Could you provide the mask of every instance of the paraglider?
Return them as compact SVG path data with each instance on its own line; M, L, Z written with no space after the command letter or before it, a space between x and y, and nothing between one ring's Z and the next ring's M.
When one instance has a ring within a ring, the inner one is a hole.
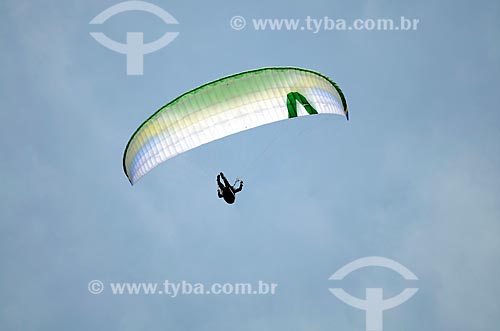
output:
M237 178L233 186L230 184L225 176L221 171L220 173L217 177L218 191L217 189L218 196L219 198L223 198L227 204L233 204L235 201L235 195L242 190L243 186L243 181ZM235 185L239 185L238 189ZM220 180L222 177L223 183Z
M144 122L134 133L127 144L123 158L123 166L125 174L132 185L158 165L180 154L202 145L248 129L295 117L320 114L336 114L348 118L347 104L344 96L337 84L327 77L317 72L305 69L289 67L274 67L248 71L226 77L203 85L180 96L162 107ZM224 197L224 189L218 184Z

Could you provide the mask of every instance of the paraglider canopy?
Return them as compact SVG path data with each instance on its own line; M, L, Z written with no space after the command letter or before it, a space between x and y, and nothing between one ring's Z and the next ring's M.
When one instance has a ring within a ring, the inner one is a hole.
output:
M274 122L300 116L320 114L335 114L345 116L348 120L348 112L346 100L338 85L322 74L310 70L290 67L276 67L248 71L219 79L201 86L182 95L162 107L144 122L133 134L126 147L123 158L123 168L131 184L136 183L139 179L161 163L177 155L202 145L232 134Z

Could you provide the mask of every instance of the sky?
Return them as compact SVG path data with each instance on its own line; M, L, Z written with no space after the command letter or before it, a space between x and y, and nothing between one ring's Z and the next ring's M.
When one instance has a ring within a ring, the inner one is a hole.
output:
M0 3L1 120L0 207L0 330L309 330L365 330L365 312L346 305L327 290L337 285L362 300L368 287L383 288L386 299L411 286L420 289L408 302L384 312L383 330L496 330L499 324L500 232L500 83L500 3L496 1L234 1L149 1L170 13L180 24L168 25L150 13L136 11L120 13L97 27L88 24L97 14L120 1L4 1ZM126 143L136 128L158 108L185 92L207 82L242 71L269 66L295 66L319 71L335 80L343 90L349 106L350 120L324 115L299 118L257 128L194 149L160 165L132 187L122 170L122 156ZM163 295L113 295L109 284L123 282L164 282L211 283L265 282L278 284L275 295L184 295L173 298ZM269 31L255 30L253 19L300 19L302 24L307 17L347 20L408 17L420 20L414 31ZM126 56L105 48L89 35L96 30L121 43L129 32L143 31L145 42L153 41L168 31L180 33L177 38L165 47L144 57L144 75L126 75ZM385 257L401 263L419 278L408 282L393 271L378 267L359 269L336 283L328 278L343 265L369 255ZM246 185L231 207L217 198L215 176L221 170L231 179L241 177ZM90 294L88 283L98 279L105 285L102 294ZM246 18L246 28L234 30L229 23L234 15Z

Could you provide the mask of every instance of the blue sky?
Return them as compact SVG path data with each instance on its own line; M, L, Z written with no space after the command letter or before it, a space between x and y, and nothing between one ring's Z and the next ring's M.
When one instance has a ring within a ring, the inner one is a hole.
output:
M167 31L180 31L178 38L162 50L145 56L144 76L125 75L125 57L100 46L88 33L94 30L87 22L117 1L53 1L35 2L6 0L0 4L2 53L0 146L2 150L0 204L0 330L364 330L364 312L345 305L329 293L329 276L346 263L365 256L385 256L401 263L417 274L419 291L410 301L384 313L384 330L495 330L499 325L500 185L500 116L498 112L500 63L500 3L493 1L419 1L284 1L222 2L150 1L170 12L180 23L170 27L149 13L122 13L99 27L111 38L124 42L126 31L144 31L146 41L152 41ZM245 70L269 66L298 66L320 71L339 83L347 98L352 120L325 116L294 119L249 131L195 149L163 164L131 188L122 170L122 152L133 130L157 108L186 91L214 79ZM275 296L188 296L172 299L161 296L135 296L91 295L86 286L93 278L108 282L154 282L186 280L192 282L277 282L279 286ZM244 16L250 24L252 18L355 18L419 18L418 31L254 31L251 26L236 32L228 22L235 15ZM383 287L387 296L395 295L409 284L391 271L377 268L357 271L343 281L343 288L361 298L366 287ZM245 186L233 207L216 198L215 175L220 171L245 180Z

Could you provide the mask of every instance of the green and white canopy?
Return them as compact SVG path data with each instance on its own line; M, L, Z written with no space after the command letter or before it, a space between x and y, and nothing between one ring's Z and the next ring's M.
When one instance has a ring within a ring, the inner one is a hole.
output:
M348 111L345 98L338 85L324 75L310 70L286 67L253 70L222 78L201 86L178 97L161 108L143 123L134 133L128 143L123 158L123 165L125 173L132 185L159 164L177 155L209 142L246 130L270 123L299 116L318 114L336 114L348 117Z

